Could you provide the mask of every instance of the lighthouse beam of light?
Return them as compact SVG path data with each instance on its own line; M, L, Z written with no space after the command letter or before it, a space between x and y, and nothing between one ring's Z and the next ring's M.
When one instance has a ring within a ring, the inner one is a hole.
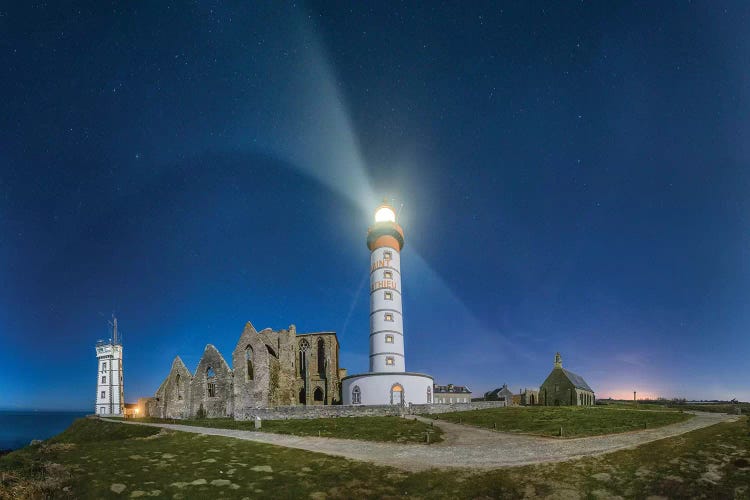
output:
M283 41L276 41L283 46L297 46L299 50L285 52L285 63L279 69L276 65L264 92L264 107L249 110L255 126L249 128L255 146L280 159L296 171L317 181L351 203L369 217L380 199L375 195L351 120L322 45L308 17L295 16L294 31L283 35ZM526 358L532 357L525 349L521 349L509 342L504 334L494 329L485 327L433 268L420 256L418 251L414 250L414 267L408 271L415 282L429 283L429 287L415 294L427 302L435 300L454 313L453 324L460 329L471 328L476 342L487 341L503 347L503 352L518 351ZM361 283L353 297L342 334L346 334L354 307L364 298L364 288ZM476 363L477 359L474 354L467 354L466 365ZM261 123L265 124L262 129L256 126ZM491 360L497 362L496 353ZM478 346L470 351L481 350Z

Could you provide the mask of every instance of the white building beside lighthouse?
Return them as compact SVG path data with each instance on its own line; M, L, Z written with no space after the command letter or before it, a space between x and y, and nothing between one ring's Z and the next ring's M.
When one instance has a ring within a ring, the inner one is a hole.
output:
M344 405L424 404L432 402L433 378L427 375L407 372L405 363L400 254L404 244L404 232L396 220L395 210L389 204L383 204L375 210L375 222L368 230L367 245L371 252L370 261L370 317L369 342L370 348L369 373L349 376L342 379L342 397Z
M123 349L122 344L118 337L117 324L117 318L113 319L113 337L107 341L99 340L96 345L96 354L98 362L97 381L97 390L95 402L95 411L97 415L107 416L111 415L122 416L124 412L124 396L123 383L122 360Z

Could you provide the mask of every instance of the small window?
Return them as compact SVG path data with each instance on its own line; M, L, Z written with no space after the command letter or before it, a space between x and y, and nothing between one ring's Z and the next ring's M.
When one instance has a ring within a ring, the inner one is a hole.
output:
M428 404L432 403L432 389L429 385L427 388L427 402Z
M394 343L394 338L392 334L386 334L385 337L385 343Z
M100 413L103 414L104 414L106 410L105 407L101 407L100 409Z
M384 317L385 321L392 322L394 321L392 313L385 313Z
M393 300L393 293L389 291L385 291L384 294L385 301L386 300Z
M209 382L207 385L207 389L208 397L216 397L216 384L213 382Z
M387 357L386 358L386 365L389 366L393 366L395 361L394 362L394 357L390 356L389 356Z
M393 277L393 273L390 271L384 271L384 279L392 279Z
M101 381L101 383L106 383L106 376L102 376Z
M390 251L385 251L383 255L384 260L391 260L392 258L392 252Z
M359 387L358 386L354 386L352 390L352 404L361 404L361 392Z
M104 399L106 397L106 393L105 391L101 391L101 396L100 394L101 399Z
M107 367L107 365L105 361L102 365L102 371L105 371Z

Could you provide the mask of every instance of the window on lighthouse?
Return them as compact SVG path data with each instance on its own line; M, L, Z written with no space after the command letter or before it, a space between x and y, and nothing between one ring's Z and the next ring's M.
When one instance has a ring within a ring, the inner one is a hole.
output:
M393 277L393 273L390 271L384 271L384 279L392 279Z
M383 255L383 259L386 260L391 260L392 258L392 252L390 251L385 251Z
M388 291L385 291L384 294L384 299L387 300L393 300L393 296L392 292Z
M394 339L393 335L389 334L386 334L385 337L385 343L394 343Z
M394 357L388 356L390 357L386 357L386 365L389 366L393 366L394 364Z
M384 318L385 321L392 322L394 321L393 316L393 314L389 313L385 313Z

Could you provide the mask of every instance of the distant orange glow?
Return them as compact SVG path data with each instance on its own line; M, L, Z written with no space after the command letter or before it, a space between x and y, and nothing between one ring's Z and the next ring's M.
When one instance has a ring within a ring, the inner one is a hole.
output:
M633 400L633 389L629 390L625 390L619 389L620 390L608 391L603 391L601 395L597 395L599 399L609 398L623 400ZM649 399L654 400L663 396L656 392L647 390L641 391L635 389L637 393L636 396L638 400Z

